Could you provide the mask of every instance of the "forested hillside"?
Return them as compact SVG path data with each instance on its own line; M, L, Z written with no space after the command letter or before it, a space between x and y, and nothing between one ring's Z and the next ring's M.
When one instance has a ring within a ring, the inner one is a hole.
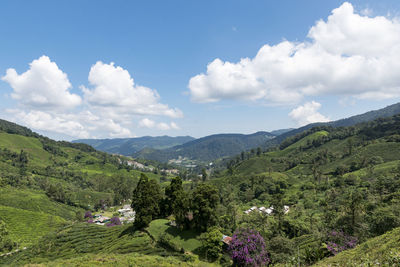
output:
M266 141L276 137L268 132L258 132L250 135L236 134L223 134L213 135L201 138L185 143L185 144L162 150L150 149L146 149L134 154L135 157L166 162L172 159L177 159L180 157L207 163L220 158L232 156L241 152L242 151L246 151L263 145Z
M85 210L94 209L102 205L112 206L130 198L141 172L136 170L127 164L127 158L114 156L97 151L89 145L65 142L57 142L39 135L24 127L2 120L0 125L0 220L6 227L11 243L16 243L18 247L28 246L36 242L42 236L62 226L81 219ZM161 175L151 173L147 173L148 176L159 181ZM5 244L0 243L0 252Z
M127 156L132 156L133 154L146 148L155 149L164 149L172 147L186 143L195 139L195 138L188 136L181 136L175 137L163 136L155 137L147 136L142 137L134 138L126 138L104 139L80 139L71 142L76 143L84 143L90 145L96 149L105 152L124 155Z
M347 127L318 126L286 139L280 145L266 152L245 152L229 162L225 170L199 176L161 177L152 173L141 175L124 163L125 159L99 152L88 146L54 141L44 138L1 133L1 180L0 219L8 233L3 240L3 249L27 246L26 250L0 259L0 263L12 265L31 263L66 264L70 263L79 264L85 261L95 262L103 255L115 255L119 262L133 262L132 254L148 262L160 261L161 266L170 264L195 265L213 262L217 265L229 266L235 262L253 261L259 265L313 265L337 264L344 266L361 263L357 256L368 252L368 262L398 263L400 252L396 235L400 227L400 114ZM91 224L91 216L83 219L82 211L107 209L103 205L117 205L125 201L135 207L136 217L132 225L106 227ZM223 236L231 238L226 246L221 241ZM26 226L26 217L34 222ZM127 254L127 258L121 259L120 254ZM241 254L246 249L253 252Z
M236 224L257 229L265 239L273 262L278 263L309 264L351 248L372 238L400 226L400 145L400 114L392 117L383 118L349 127L339 127L323 126L315 127L285 140L280 146L258 156L254 155L239 157L229 163L226 172L215 174L215 178L209 181L218 187L221 195L222 205L227 207L226 212L229 216L224 223L225 231L234 230ZM375 258L386 262L397 259L400 251L398 245L391 245L393 249L392 254L376 252L371 259ZM249 215L243 214L243 209L251 206L264 207L274 206L273 217L252 211ZM356 259L343 257L340 266L344 266L344 261L348 258L348 264ZM360 245L356 253L360 255L367 246ZM382 238L380 242L396 242ZM289 206L286 216L284 206Z

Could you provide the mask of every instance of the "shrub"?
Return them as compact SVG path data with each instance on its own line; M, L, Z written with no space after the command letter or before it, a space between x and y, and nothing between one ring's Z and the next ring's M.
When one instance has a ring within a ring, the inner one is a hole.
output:
M328 251L335 255L342 251L352 248L353 248L357 245L358 239L355 237L347 235L342 231L334 231L336 230L329 232L327 239L328 239L327 243L327 247Z
M90 218L90 219L94 217L93 216L91 212L90 211L86 211L84 217L85 219Z
M119 217L112 217L109 224L106 225L110 227L112 226L121 225L121 223Z
M230 253L234 263L240 266L261 266L266 265L270 263L270 258L267 251L266 251L264 239L257 231L249 229L240 229L234 232L229 248Z

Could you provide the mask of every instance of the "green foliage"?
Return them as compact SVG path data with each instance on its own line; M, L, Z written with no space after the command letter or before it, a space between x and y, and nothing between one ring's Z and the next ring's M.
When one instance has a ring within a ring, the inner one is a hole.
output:
M132 201L132 208L136 211L135 222L135 226L140 229L148 226L151 221L159 215L160 211L160 207L159 207L162 197L159 185L153 180L149 180L144 174L142 174L136 188L133 192Z
M33 244L37 241L43 236L49 233L54 231L58 228L63 226L67 223L65 220L57 216L51 215L44 213L31 211L10 207L4 206L0 206L0 218L6 223L9 235L12 240L17 242L21 247Z
M166 215L174 214L175 219L176 223L180 228L184 228L188 223L187 218L187 214L189 210L189 199L186 192L184 190L182 185L182 181L180 177L177 177L172 179L170 184L165 188L165 199L164 201L165 205L165 209Z
M156 241L160 241L162 236L167 233L170 237L170 241L174 243L176 247L180 248L184 248L184 250L190 252L194 253L198 251L201 245L201 241L197 238L199 234L195 231L190 229L182 230L169 224L169 220L163 219L156 219L151 222L148 228L145 228Z
M217 224L216 210L218 203L219 198L218 195L218 191L213 185L207 184L202 183L196 187L193 193L191 209L193 213L193 219L194 227L198 230L203 232L207 230L208 228Z
M41 191L18 189L10 187L0 188L0 205L5 206L36 212L44 213L58 216L67 220L74 220L77 211L82 211L81 209L52 201Z
M145 149L133 155L136 157L166 162L171 159L175 159L181 156L196 160L200 162L208 163L216 159L236 155L243 151L246 151L264 144L264 143L274 137L270 133L264 132L259 132L250 135L236 134L225 134L213 135L201 138L170 148L162 150L150 149Z
M146 137L130 138L104 139L82 139L73 141L73 145L78 142L87 144L99 150L110 153L115 153L127 156L131 156L133 153L138 152L146 148L160 149L164 149L183 144L188 142L194 140L194 138L189 136L180 136L176 137L162 136L156 137L144 136Z
M3 264L0 257L0 264L12 265L26 263L41 263L49 260L66 259L72 258L89 253L95 254L100 253L114 253L123 254L135 252L145 254L169 255L164 250L154 246L152 239L145 232L136 232L132 233L127 226L106 227L85 223L79 223L64 228L55 233L50 233L44 237L38 243L19 253L12 257L5 258Z
M12 250L13 248L17 246L17 244L11 240L11 239L7 230L5 222L3 222L0 218L0 253L4 252L8 252Z
M344 251L333 257L325 259L317 263L315 266L361 266L362 263L366 266L373 266L377 265L384 266L398 266L400 257L400 228L397 228L380 236L371 239L357 246L356 248Z
M206 259L209 260L214 261L219 259L222 255L222 233L221 233L219 228L214 226L215 227L210 227L205 233L201 234L200 239L202 243L202 249Z

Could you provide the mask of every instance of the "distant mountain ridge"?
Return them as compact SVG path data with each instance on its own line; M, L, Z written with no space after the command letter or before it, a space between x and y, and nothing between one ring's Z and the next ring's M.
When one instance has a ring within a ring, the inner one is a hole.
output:
M389 117L400 113L400 103L395 103L397 104L390 105L384 108L367 112L365 113L334 121L323 123L314 123L303 126L299 128L288 131L282 134L277 136L277 138L266 143L264 147L268 148L279 144L287 138L317 126L323 126L342 127L351 126L355 125L359 123L371 121L380 118Z
M221 134L211 135L191 141L181 145L162 150L149 149L145 149L134 154L134 157L155 160L163 162L180 157L187 158L203 162L207 162L241 153L243 151L244 151L261 146L268 140L275 138L275 135L268 132L261 131L256 133L247 135L243 134Z
M82 139L71 141L74 143L84 143L92 146L96 149L106 152L110 153L119 154L127 156L132 156L134 153L147 148L158 149L164 149L183 144L190 141L195 140L195 138L188 136L180 136L176 137L164 136L153 137L149 136L143 136L145 137L131 138L126 138L104 139Z
M370 111L362 114L339 120L325 123L312 123L296 129L291 128L285 129L281 129L270 132L259 132L247 135L243 134L220 134L212 135L197 139L188 136L184 137L167 137L169 136L113 139L94 139L78 140L72 141L88 144L99 150L111 153L116 153L124 155L133 155L134 157L160 161L164 162L181 157L203 162L209 162L220 158L233 156L245 151L259 147L266 149L280 144L287 138L317 126L328 126L337 127L352 126L362 122L366 122L374 120L381 117L389 117L400 113L400 102L381 109Z

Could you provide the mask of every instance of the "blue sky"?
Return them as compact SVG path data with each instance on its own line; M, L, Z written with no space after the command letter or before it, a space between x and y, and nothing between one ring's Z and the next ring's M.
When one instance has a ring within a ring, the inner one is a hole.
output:
M2 1L0 12L0 117L22 124L53 137L69 139L84 138L126 137L148 135L190 135L196 137L217 133L248 133L300 126L309 122L339 119L400 102L400 67L397 71L397 42L400 37L399 23L400 1L257 1L160 1Z

